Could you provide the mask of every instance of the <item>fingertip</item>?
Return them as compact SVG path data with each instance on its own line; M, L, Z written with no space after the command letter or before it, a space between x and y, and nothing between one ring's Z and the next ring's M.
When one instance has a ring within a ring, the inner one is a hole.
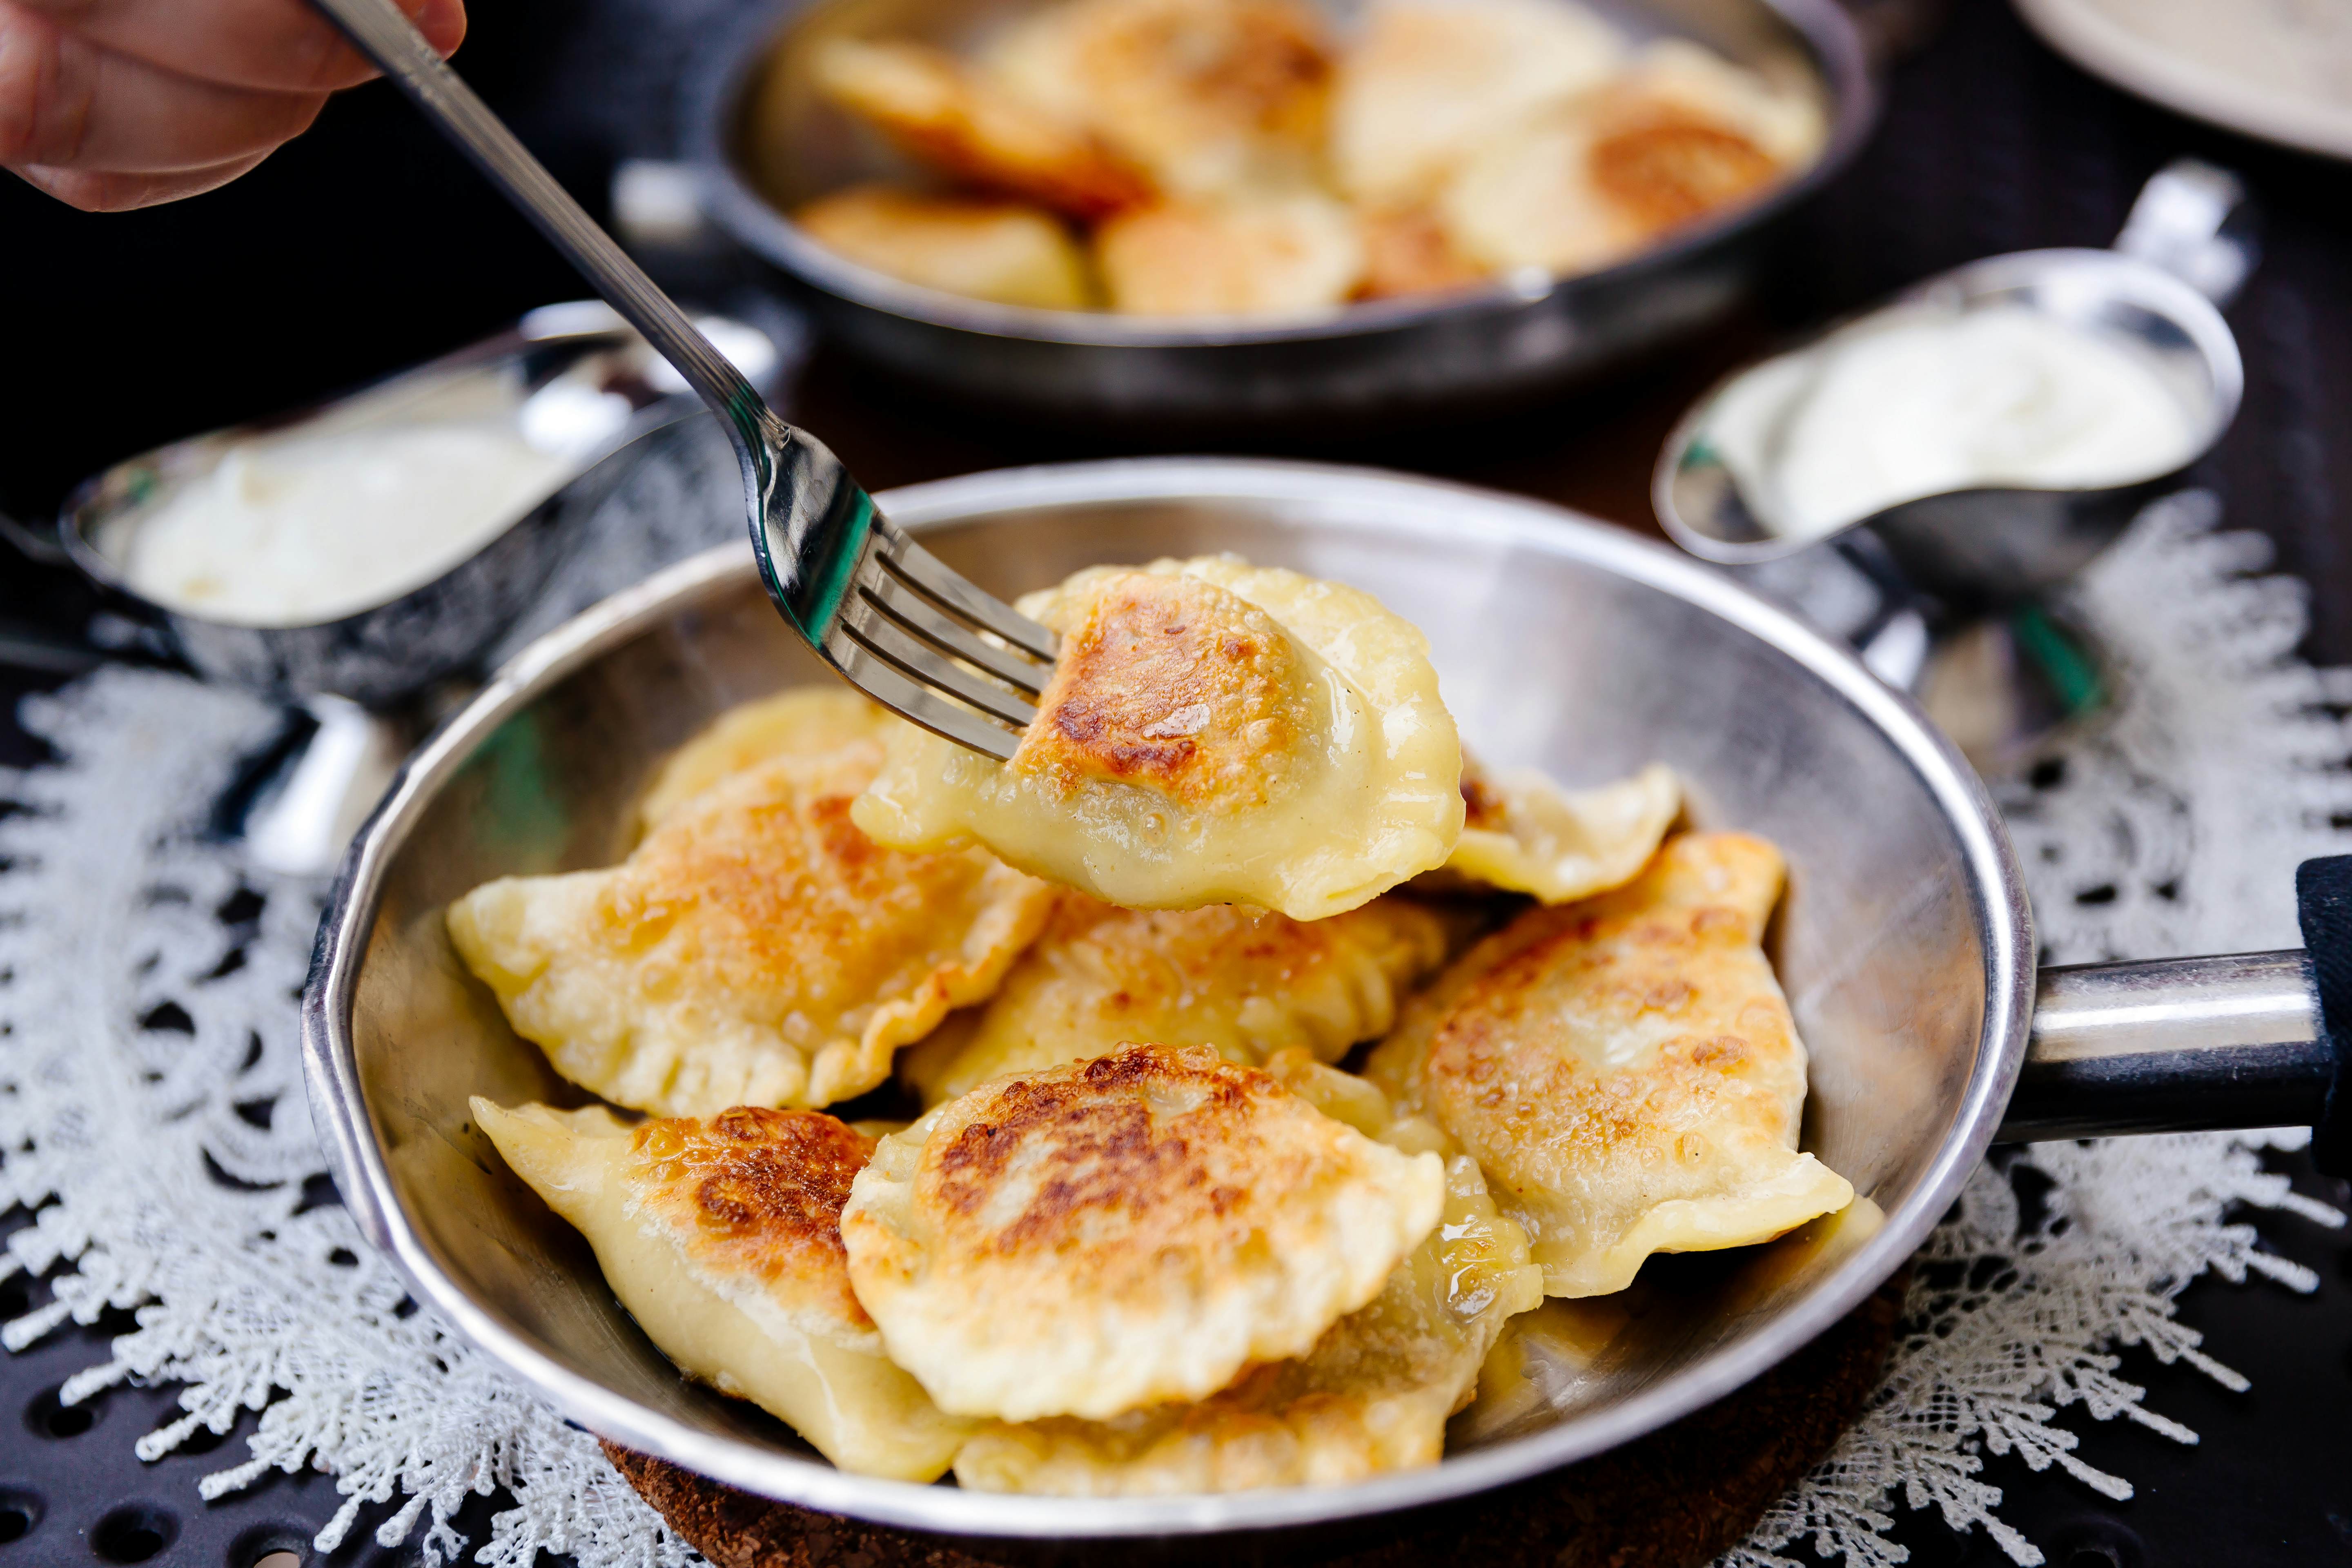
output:
M413 18L419 30L437 53L446 58L454 53L466 37L468 24L463 0L420 0Z

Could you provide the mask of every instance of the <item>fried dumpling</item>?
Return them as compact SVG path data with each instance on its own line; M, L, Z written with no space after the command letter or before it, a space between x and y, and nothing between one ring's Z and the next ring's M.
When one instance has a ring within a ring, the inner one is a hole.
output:
M1465 828L1441 876L1533 896L1548 904L1573 901L1617 887L1632 879L1650 859L1681 809L1680 787L1671 769L1654 764L1627 780L1589 790L1568 791L1537 769L1520 769L1492 775L1465 762L1463 787L1465 802Z
M1181 199L1216 199L1307 188L1320 171L1332 62L1319 14L1296 0L1069 0L1016 22L984 53L982 69L1004 90L1064 122L1089 128L1122 158L1147 171L1164 194Z
M1818 105L1805 93L1780 89L1685 40L1664 40L1645 47L1630 71L1605 89L1538 112L1508 134L1487 140L1450 181L1438 204L1450 236L1464 253L1494 268L1537 267L1561 273L1599 268L1634 251L1668 230L1754 195L1819 151L1822 121Z
M1604 82L1622 65L1625 48L1618 31L1591 10L1554 0L1377 0L1365 17L1361 38L1341 61L1334 91L1332 137L1334 171L1341 190L1360 204L1402 205L1428 197L1467 154L1545 105L1570 100Z
M518 1176L587 1238L614 1294L658 1348L689 1375L757 1405L786 1422L843 1470L926 1482L944 1473L966 1428L940 1413L913 1379L892 1363L848 1283L837 1221L855 1173L871 1157L872 1141L829 1115L737 1107L709 1120L654 1121L628 1127L603 1107L566 1111L534 1103L508 1110L478 1096L470 1100L476 1121Z
M841 1217L852 1281L893 1355L948 1412L1021 1421L1064 1414L1101 1420L1162 1401L1200 1399L1229 1384L1249 1363L1304 1354L1334 1322L1378 1296L1392 1268L1437 1225L1444 1204L1444 1163L1433 1153L1404 1154L1316 1110L1264 1071L1226 1063L1207 1048L1133 1045L1092 1060L993 1080L881 1141Z
M1129 908L1182 908L1241 901L1310 921L1355 908L1450 855L1463 822L1459 745L1421 633L1360 591L1223 556L1130 568L1095 568L1020 601L1020 609L1062 634L1056 669L1013 758L1004 764L910 728L893 734L887 765L855 806L855 821L879 844L934 849L976 838L1013 864Z
M1389 896L1322 921L1300 922L1279 914L1227 904L1180 911L1125 910L1067 891L1042 936L1013 967L995 998L975 1015L951 1021L900 1057L898 1071L929 1107L959 1096L988 1079L1097 1057L1129 1040L1208 1047L1241 1065L1260 1066L1279 1050L1297 1047L1327 1062L1390 1030L1403 995L1447 957L1449 931L1441 913L1408 899Z
M1309 1103L1396 1148L1446 1156L1442 1221L1398 1264L1371 1302L1337 1321L1303 1357L1252 1366L1234 1384L1197 1403L1160 1405L1100 1423L1064 1417L1023 1424L987 1423L959 1452L955 1468L960 1484L981 1489L1066 1495L1119 1496L1221 1492L1284 1485L1339 1484L1386 1471L1435 1464L1442 1456L1446 1420L1473 1395L1482 1363L1509 1319L1539 1304L1542 1286L1519 1226L1498 1214L1475 1161L1445 1149L1442 1133L1423 1119L1397 1119L1377 1089L1293 1049L1276 1056L1267 1069Z
M950 175L1025 198L1075 217L1091 220L1153 197L1150 178L1083 127L1032 106L944 51L918 43L835 38L817 49L810 63L814 81L828 99L875 125L911 156Z
M832 194L796 209L793 217L804 232L841 256L903 280L969 298L1040 309L1081 310L1092 303L1085 255L1062 222L1035 206L1004 200L923 195L880 184L862 184Z
M1806 1089L1804 1050L1759 941L1783 880L1782 858L1769 843L1742 834L1706 833L1672 837L1634 882L1581 903L1536 908L1477 945L1409 1006L1398 1030L1373 1053L1368 1073L1403 1105L1424 1110L1481 1163L1505 1212L1526 1226L1549 1295L1579 1297L1623 1289L1652 1252L1706 1250L1762 1242L1851 1201L1851 1184L1796 1146Z
M1403 207L1380 207L1358 213L1358 225L1364 250L1363 275L1357 290L1358 298L1370 300L1456 289L1479 284L1488 277L1487 271L1460 251L1436 215L1424 205Z
M915 855L877 847L849 820L850 801L880 768L882 746L867 739L816 757L776 756L692 794L663 817L620 867L563 875L500 878L452 902L446 924L457 953L496 994L515 1032L539 1044L562 1076L614 1102L667 1115L705 1115L736 1105L819 1106L865 1092L887 1078L896 1047L927 1034L952 1008L986 1000L1050 913L1054 889L973 848Z
M645 828L656 825L686 801L727 778L777 756L820 758L866 742L879 742L899 721L862 694L838 683L792 689L730 709L670 755L657 771L639 804L638 816Z
M1217 204L1165 204L1131 210L1105 223L1095 237L1095 256L1110 307L1122 313L1148 315L1281 315L1332 309L1346 300L1364 277L1367 255L1363 233L1349 210L1328 196L1310 192Z

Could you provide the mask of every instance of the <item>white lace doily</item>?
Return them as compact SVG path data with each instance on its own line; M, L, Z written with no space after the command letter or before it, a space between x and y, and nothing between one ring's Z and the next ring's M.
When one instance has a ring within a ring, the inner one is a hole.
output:
M55 765L1 776L0 994L0 1200L36 1210L34 1223L10 1235L0 1275L58 1266L52 1301L0 1331L10 1349L114 1307L136 1309L139 1327L60 1394L69 1404L126 1378L181 1384L184 1416L140 1441L149 1458L259 1409L250 1458L202 1483L215 1497L278 1468L331 1469L349 1501L317 1542L331 1551L366 1503L409 1499L377 1531L387 1546L423 1531L427 1558L526 1567L541 1551L572 1554L583 1568L638 1568L698 1561L605 1463L595 1445L406 1300L401 1280L334 1205L302 1207L302 1181L322 1169L302 1100L294 1005L319 909L317 886L258 879L203 831L200 808L279 721L260 703L163 674L111 668L26 706L24 721L58 753ZM1895 1500L1990 1531L2019 1563L2040 1562L2033 1545L1998 1520L1999 1491L1979 1478L1985 1451L2060 1465L2107 1496L2128 1496L2128 1482L2081 1465L2053 1414L2071 1403L2189 1439L2116 1374L2116 1347L2138 1344L2238 1384L2172 1313L2179 1289L2207 1270L2310 1289L2308 1272L2265 1251L2230 1210L2245 1203L2342 1222L2257 1166L2258 1136L2209 1135L2034 1148L2027 1157L2053 1184L2043 1218L2025 1232L2008 1181L1981 1172L1928 1258L1992 1268L1924 1267L1885 1382L1862 1421L1727 1561L1761 1568L1800 1540L1864 1568L1903 1561L1885 1535ZM2329 816L2352 810L2352 780L2326 770L2352 742L2324 705L2352 698L2352 681L2294 659L2305 614L2297 584L2252 576L2268 559L2259 538L2211 532L2211 503L2193 497L2154 512L2089 575L2078 606L2122 671L2118 706L2006 796L2053 960L2294 945L2292 867L2335 844ZM502 1487L517 1499L487 1542L463 1542L448 1522L467 1496Z

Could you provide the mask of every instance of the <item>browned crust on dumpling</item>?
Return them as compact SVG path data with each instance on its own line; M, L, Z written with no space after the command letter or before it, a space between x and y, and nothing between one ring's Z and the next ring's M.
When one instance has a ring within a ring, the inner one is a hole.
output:
M815 81L827 97L877 126L911 156L950 175L1031 199L1075 217L1091 220L1150 200L1156 193L1149 177L1108 150L1094 134L1045 115L987 83L955 58L938 48L906 41L876 42L839 39L818 52L814 63Z
M1593 184L1647 229L1661 230L1683 224L1760 189L1777 177L1780 165L1748 138L1720 124L1667 107L1647 110L1607 130L1593 142L1589 156Z
M1311 720L1305 702L1303 654L1268 614L1234 595L1192 576L1132 573L1108 577L1095 586L1076 626L1066 628L1055 672L1012 766L1060 776L1067 789L1090 777L1148 785L1188 806L1259 805L1268 800Z
M632 1156L640 1163L646 1202L669 1220L683 1249L721 1277L755 1279L769 1287L789 1277L798 1300L837 1315L845 1325L862 1330L872 1324L850 1287L839 1222L855 1175L873 1157L874 1141L828 1114L739 1106L708 1119L666 1119L643 1122L632 1134Z

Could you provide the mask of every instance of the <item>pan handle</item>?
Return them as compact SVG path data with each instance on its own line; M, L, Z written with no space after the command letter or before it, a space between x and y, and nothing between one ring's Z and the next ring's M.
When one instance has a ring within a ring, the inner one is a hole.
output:
M2310 860L2298 869L2298 894L2306 951L2045 968L2039 976L2034 1018L2020 1079L1995 1141L2009 1142L2156 1131L2313 1125L2315 1163L2330 1173L2352 1175L2352 1055L2343 1044L2352 1040L2352 856Z

